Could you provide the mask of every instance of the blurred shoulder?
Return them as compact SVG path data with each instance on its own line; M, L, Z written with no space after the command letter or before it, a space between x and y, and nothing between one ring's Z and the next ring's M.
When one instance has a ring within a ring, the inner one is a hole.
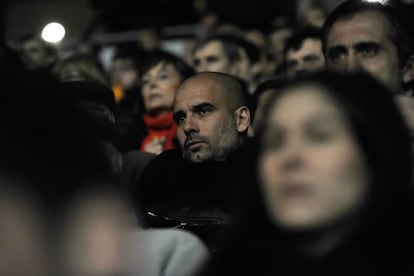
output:
M193 234L184 230L174 229L137 229L129 233L128 238L128 259L127 266L129 272L135 273L139 272L143 275L191 275L205 262L209 255L207 248L201 240Z

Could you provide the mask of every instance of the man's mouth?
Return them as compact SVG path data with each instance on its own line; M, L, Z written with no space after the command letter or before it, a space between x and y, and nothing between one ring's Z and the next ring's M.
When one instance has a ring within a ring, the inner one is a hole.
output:
M192 141L188 141L185 145L185 148L190 150L193 149L194 149L200 146L203 142L204 141L198 140L190 140Z

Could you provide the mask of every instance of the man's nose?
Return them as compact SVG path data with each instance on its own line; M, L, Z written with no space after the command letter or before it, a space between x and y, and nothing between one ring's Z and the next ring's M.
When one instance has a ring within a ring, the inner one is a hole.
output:
M197 122L193 116L187 116L183 123L183 128L184 132L187 136L191 134L193 132L198 132L198 126Z
M346 72L350 72L357 71L361 69L361 61L359 57L354 53L350 53L347 57L345 69Z

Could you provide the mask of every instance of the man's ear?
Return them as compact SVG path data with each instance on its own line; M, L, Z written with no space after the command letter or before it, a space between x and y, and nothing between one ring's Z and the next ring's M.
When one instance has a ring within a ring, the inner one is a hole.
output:
M237 131L240 133L247 131L247 130L250 125L250 112L247 106L240 106L234 113Z
M402 72L402 79L404 83L406 83L414 79L414 54L410 56L410 57L404 66Z

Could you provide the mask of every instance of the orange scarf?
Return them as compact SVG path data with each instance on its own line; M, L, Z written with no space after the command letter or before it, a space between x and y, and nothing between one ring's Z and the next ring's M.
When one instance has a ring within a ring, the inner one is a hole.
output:
M140 150L143 152L147 144L153 141L162 137L165 137L165 141L163 151L165 150L174 148L174 139L176 139L177 126L173 119L173 114L174 113L170 112L160 117L152 117L147 114L146 113L143 117L146 127L147 125L148 134L143 140L141 144Z

